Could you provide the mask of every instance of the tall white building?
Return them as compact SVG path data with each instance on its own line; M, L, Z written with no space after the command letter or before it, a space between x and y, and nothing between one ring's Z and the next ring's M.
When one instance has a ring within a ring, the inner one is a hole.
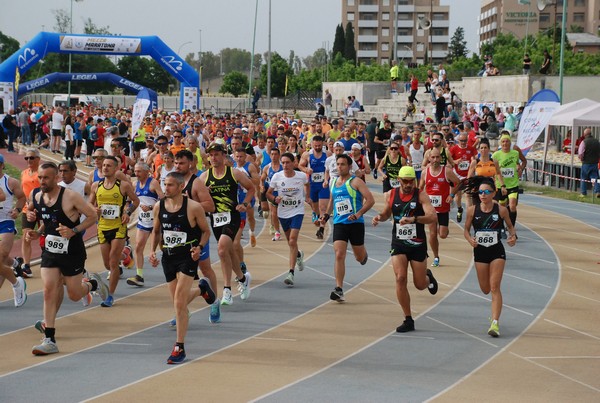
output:
M448 48L451 36L449 32L449 6L441 6L439 0L342 0L342 19L344 30L348 22L352 23L355 35L355 47L357 51L357 58L359 62L368 63L375 62L385 64L394 59L394 50L396 49L396 58L400 61L423 64L427 61L436 64L444 61L448 53ZM395 48L394 42L398 43Z

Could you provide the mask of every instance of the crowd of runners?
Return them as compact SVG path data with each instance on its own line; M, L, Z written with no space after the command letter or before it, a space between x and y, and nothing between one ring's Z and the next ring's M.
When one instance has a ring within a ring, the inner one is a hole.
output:
M42 248L41 269L44 296L43 317L34 325L43 335L42 343L31 350L36 356L57 353L55 320L66 289L69 299L88 305L98 294L102 308L118 306L117 291L124 267L135 269L135 275L125 279L130 287L144 287L144 258L153 266L162 266L176 315L170 323L177 330L176 342L167 362L174 365L186 359L185 342L189 315L188 304L200 295L210 307L209 322L221 321L221 307L233 304L233 283L243 302L250 297L252 276L245 263L241 237L247 224L250 247L256 247L256 216L265 220L275 243L284 235L289 249L289 269L283 284L294 287L296 272L304 270L304 255L298 242L307 204L312 212L315 239L325 241L328 221L332 221L335 284L329 299L343 303L347 247L350 242L354 258L363 266L370 259L365 246L365 224L376 226L391 219L390 247L397 297L405 318L396 332L415 330L407 282L410 267L415 288L437 294L438 285L433 273L441 264L441 240L448 238L450 215L459 223L464 222L464 236L472 249L481 291L493 295L488 334L498 338L502 298L500 287L506 258L502 238L511 246L518 240L515 229L520 178L527 161L511 140L511 133L501 134L498 150L468 126L411 124L395 128L386 117L363 122L318 116L306 121L284 113L222 116L184 111L180 113L148 112L139 129L131 133L131 111L113 108L32 111L33 136L24 155L28 166L17 179L4 172L4 157L0 156L0 286L6 280L13 286L15 307L27 302L25 278L31 277L31 242L39 242ZM95 225L105 271L87 265L83 233ZM9 256L16 232L15 220L22 220L22 257ZM222 274L219 280L211 265L210 246L212 229ZM42 161L41 148L66 155L60 163ZM77 178L77 169L83 165L91 169L87 181ZM384 204L376 212L374 192L384 194ZM52 132L35 129L50 124Z

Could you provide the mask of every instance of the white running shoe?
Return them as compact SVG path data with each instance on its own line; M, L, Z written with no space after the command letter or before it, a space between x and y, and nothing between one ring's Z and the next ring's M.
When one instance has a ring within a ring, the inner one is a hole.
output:
M294 273L292 272L288 272L288 274L284 280L284 284L288 285L289 286L293 286L294 284Z
M17 277L16 279L17 281L15 285L13 285L14 303L15 307L20 307L25 304L27 300L26 283L22 277Z
M244 283L238 281L238 290L240 293L240 298L243 300L247 300L250 294L251 289L250 291L251 276L249 272L245 272L245 282L242 282Z
M304 252L299 250L295 267L297 270L302 271L304 270Z
M221 305L232 305L233 303L233 297L230 289L226 288L224 288L223 291L223 295L221 301Z
M272 237L272 241L279 241L281 238L281 233L277 231L276 231L273 238Z
M59 352L58 348L55 343L49 338L44 338L41 344L33 347L32 352L34 355L38 355L40 356L52 354L57 353Z

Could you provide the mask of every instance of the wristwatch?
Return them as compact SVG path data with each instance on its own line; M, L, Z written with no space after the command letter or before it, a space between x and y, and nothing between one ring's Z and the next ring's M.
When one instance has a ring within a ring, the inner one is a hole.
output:
M74 233L74 234L78 234L80 231L76 228L78 227L73 227L72 230Z
M247 202L245 202L241 203L245 206L243 207L248 207L249 203Z

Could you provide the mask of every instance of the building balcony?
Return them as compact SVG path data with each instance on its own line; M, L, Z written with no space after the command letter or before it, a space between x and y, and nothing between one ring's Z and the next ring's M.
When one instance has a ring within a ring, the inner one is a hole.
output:
M358 27L372 28L376 28L379 27L379 21L377 20L358 20Z
M413 28L415 25L415 21L411 20L398 20L397 24L398 28Z
M358 11L361 12L379 12L379 6L377 5L359 5L358 7Z
M449 37L448 35L441 35L437 36L435 35L431 37L431 41L434 43L449 43L450 38Z
M357 53L357 57L360 58L377 58L378 56L378 51L376 50L358 50Z
M359 35L358 38L358 42L361 43L365 42L372 43L377 43L379 39L377 35Z

